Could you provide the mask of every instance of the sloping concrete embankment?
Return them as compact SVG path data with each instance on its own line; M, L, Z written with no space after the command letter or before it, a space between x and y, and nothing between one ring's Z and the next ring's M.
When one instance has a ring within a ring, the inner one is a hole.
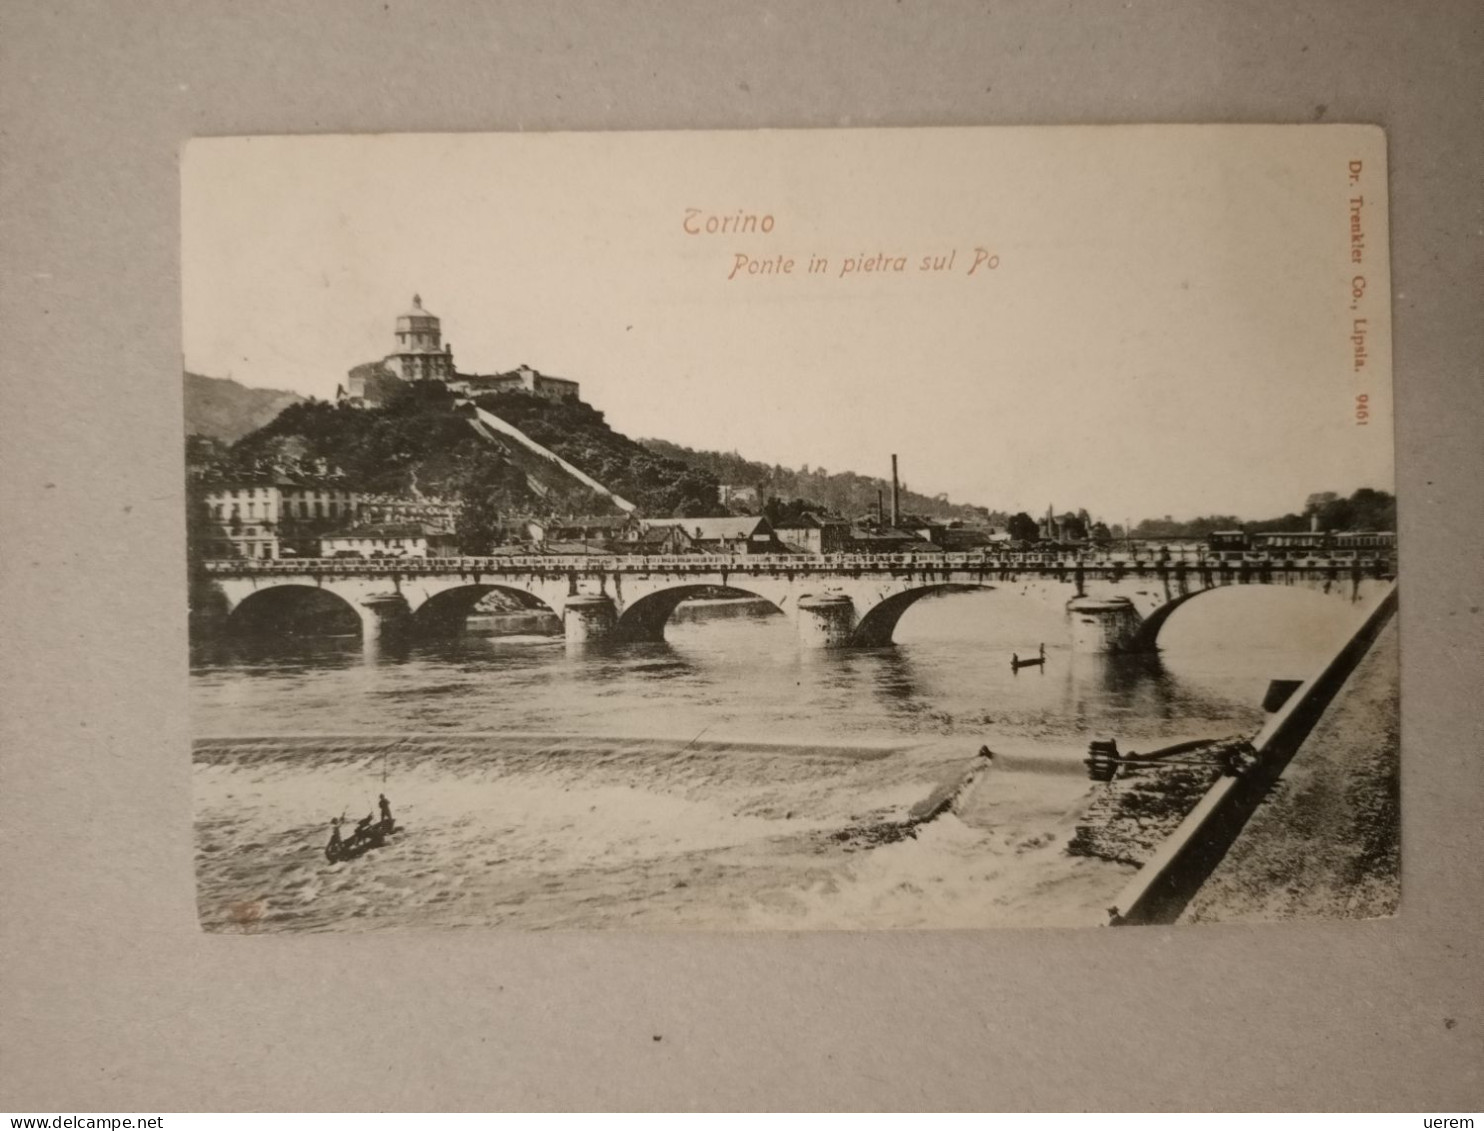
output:
M1387 625L1288 766L1272 794L1261 805L1180 918L1180 922L1267 921L1304 918L1373 918L1395 914L1400 899L1399 629L1395 618Z
M597 494L608 499L619 509L631 515L637 510L634 504L614 493L601 483L558 455L532 439L517 427L484 409L475 406L475 416L471 418L476 430L487 436L489 432L496 432L509 438L543 459L554 464L569 476Z
M1205 883L1215 873L1247 825L1331 707L1336 699L1393 619L1398 605L1395 586L1325 668L1303 684L1253 739L1258 764L1246 775L1221 777L1122 892L1109 909L1108 925L1174 922L1183 915ZM1387 738L1364 732L1343 737L1353 748ZM1344 821L1323 821L1333 835L1343 829ZM1360 715L1350 714L1350 727L1368 726ZM1201 918L1219 918L1214 904ZM1295 840L1289 846L1293 852L1306 850ZM1335 774L1347 772L1337 763L1331 767ZM1385 678L1384 670L1372 678Z

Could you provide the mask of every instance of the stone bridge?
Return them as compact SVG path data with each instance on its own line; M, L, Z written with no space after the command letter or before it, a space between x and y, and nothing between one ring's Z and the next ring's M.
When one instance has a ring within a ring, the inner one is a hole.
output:
M562 621L568 642L662 640L666 622L681 602L723 588L768 600L795 624L802 642L811 646L887 646L903 613L927 594L985 588L1003 589L1064 605L1075 649L1088 653L1154 650L1160 627L1177 608L1203 593L1234 585L1276 585L1307 588L1366 608L1380 600L1396 575L1391 559L1340 554L1285 558L1245 551L1175 559L1147 553L1039 554L636 556L552 556L383 559L223 560L204 563L232 618L255 603L289 601L310 591L332 594L357 614L367 640L392 632L456 632L479 599L497 590L533 609L547 609Z

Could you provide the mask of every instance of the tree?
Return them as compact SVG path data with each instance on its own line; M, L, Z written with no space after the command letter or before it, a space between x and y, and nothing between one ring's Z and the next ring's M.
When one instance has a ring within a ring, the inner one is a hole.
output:
M1022 542L1034 542L1039 541L1040 533L1038 523L1024 512L1019 512L1009 519L1007 526L1007 531L1013 539Z
M456 491L462 502L455 524L455 533L461 554L476 556L487 555L502 538L504 533L503 519L526 494L526 484L523 474L516 468L500 459L472 460L456 479Z
M1081 516L1068 512L1061 517L1059 521L1063 537L1069 541L1084 541L1087 537L1087 527L1085 519ZM1082 515L1087 514L1083 510Z
M186 484L186 551L188 574L188 621L193 632L210 622L224 620L227 614L225 597L203 564L209 559L236 556L235 547L221 538L206 499L207 489L200 479L191 476Z

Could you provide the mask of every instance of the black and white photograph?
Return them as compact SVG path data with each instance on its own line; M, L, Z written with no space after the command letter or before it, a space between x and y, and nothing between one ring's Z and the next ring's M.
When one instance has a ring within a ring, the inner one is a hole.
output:
M1400 902L1399 690L1385 135L1372 127L1311 125L242 137L191 140L182 154L183 375L195 881L200 927L212 933L499 929L759 930L1123 926L1391 916Z

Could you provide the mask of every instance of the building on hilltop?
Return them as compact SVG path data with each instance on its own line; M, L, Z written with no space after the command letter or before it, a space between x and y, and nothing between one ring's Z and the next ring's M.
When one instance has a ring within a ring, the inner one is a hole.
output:
M448 381L455 375L451 346L442 342L441 323L439 318L423 308L420 295L414 293L411 309L396 318L396 350L385 358L385 365L403 381L434 380Z
M494 375L459 375L447 384L451 390L471 397L493 393L520 392L554 401L577 400L581 388L578 382L543 374L527 365L523 364L514 371Z
M359 408L385 403L405 383L383 360L357 365L348 372L346 384L337 388L337 403Z
M525 364L514 370L491 375L466 374L456 371L451 345L442 339L441 320L423 307L420 295L414 295L411 309L396 318L393 351L381 360L356 366L348 372L345 384L337 388L336 402L353 407L367 407L382 404L403 384L431 380L440 381L456 393L471 397L489 393L520 392L554 401L577 400L581 394L578 382L546 375Z

